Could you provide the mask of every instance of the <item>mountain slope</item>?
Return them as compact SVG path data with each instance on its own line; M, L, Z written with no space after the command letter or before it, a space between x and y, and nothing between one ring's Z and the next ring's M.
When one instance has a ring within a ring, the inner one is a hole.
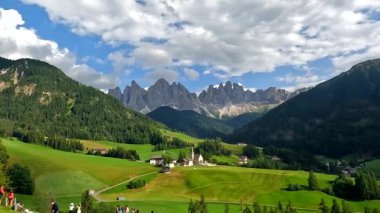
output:
M184 132L192 136L202 138L207 138L224 137L233 132L233 128L225 124L220 120L211 118L200 114L194 111L189 110L181 111L176 110L170 107L160 107L155 110L147 114L151 118L164 124L170 128L179 131Z
M113 141L133 143L149 143L151 139L157 136L157 131L155 128L158 124L145 116L125 108L115 99L91 87L85 86L69 78L59 69L44 62L28 59L22 59L14 61L0 58L0 119L1 123L10 122L15 126L10 130L3 129L3 133L12 134L16 132L23 134L30 132L37 132L47 136L56 134L62 136L89 139L113 140Z
M370 153L380 157L380 59L377 60L367 61L354 66L347 72L343 73L332 79L320 84L312 89L297 96L282 104L269 112L261 118L251 123L236 131L232 140L248 142L263 146L271 145L287 147L302 151L308 151L317 154L321 154L333 157L340 157L347 154L358 153Z

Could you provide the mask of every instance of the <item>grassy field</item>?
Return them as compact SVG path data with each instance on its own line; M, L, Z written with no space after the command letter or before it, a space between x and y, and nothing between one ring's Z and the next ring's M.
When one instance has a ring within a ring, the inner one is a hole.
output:
M121 147L125 149L131 149L136 150L140 157L142 161L148 160L151 156L156 155L162 155L164 151L165 153L170 155L175 158L178 158L179 151L183 151L187 153L190 153L190 148L173 149L162 151L153 151L154 146L150 144L127 144L104 141L82 140L81 140L82 144L84 145L85 149L108 149L112 148Z
M195 144L197 144L204 141L204 139L201 139L190 136L183 133L170 131L171 130L161 129L161 133L166 136L173 137L180 139L184 141L189 142Z
M380 159L375 159L377 160L373 160L365 163L365 169L370 171L374 172L377 177L380 177Z
M280 201L285 204L290 200L295 207L302 208L298 212L316 211L322 197L330 204L333 198L321 192L304 190L293 192L284 190L289 183L307 185L308 172L298 171L288 171L219 166L213 167L177 167L169 174L154 174L145 176L147 185L140 189L127 189L124 184L104 192L100 196L103 200L112 201L111 205L117 206L116 197L123 196L128 200L119 204L127 204L132 207L138 208L143 212L149 212L153 209L155 213L160 212L186 212L189 200L199 199L200 194L204 194L211 213L216 212L223 212L227 202L232 212L240 212L241 206L251 205L256 201L263 205L275 205ZM10 162L16 162L26 165L30 168L35 179L37 190L46 193L52 193L56 198L62 209L65 210L71 202L77 203L80 199L80 194L86 189L102 189L142 174L158 171L158 168L153 167L146 163L87 155L80 153L63 152L36 145L23 143L15 140L3 139L4 144L10 157ZM364 206L375 207L380 206L380 200L375 201L347 202L356 211L362 211ZM317 174L321 188L327 187L329 181L334 180L335 176L321 174ZM28 206L33 206L33 200L31 196L15 195ZM87 142L91 145L112 147L116 144L110 142ZM148 150L150 145L142 145L140 151ZM121 144L135 147L136 145ZM151 155L146 151L146 156Z
M104 200L113 200L118 196L123 196L132 201L136 201L143 200L151 202L169 201L174 202L187 202L191 199L198 199L200 194L204 194L207 201L212 202L229 202L237 204L244 203L252 204L255 200L264 205L276 205L278 201L285 203L291 200L294 206L301 208L312 209L317 209L322 197L329 203L334 198L321 192L301 190L301 191L291 192L284 190L289 183L295 183L307 186L308 173L300 171L286 171L229 167L219 167L177 167L169 174L158 174L156 178L148 183L144 188L115 193L107 192L100 195ZM358 211L363 210L364 206L380 206L380 201L365 201L361 202L348 202L351 207ZM328 181L334 180L335 176L321 174L317 174L321 188L328 186Z
M159 170L146 163L129 161L130 160L118 159L87 155L79 153L74 153L59 151L37 145L27 144L14 140L2 139L4 144L10 157L10 162L15 162L28 166L31 170L33 176L35 177L36 189L46 192L51 192L57 196L66 196L77 195L88 189L100 189L104 188L108 185L112 185L133 177L139 175Z

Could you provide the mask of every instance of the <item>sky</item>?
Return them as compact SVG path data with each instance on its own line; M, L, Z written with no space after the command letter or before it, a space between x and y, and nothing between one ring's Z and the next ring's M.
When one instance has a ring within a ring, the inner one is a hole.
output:
M206 0L67 0L63 1L45 0L0 0L0 56L12 59L25 58L32 58L46 61L60 68L70 77L85 84L104 90L118 86L122 89L133 80L145 88L151 85L160 78L181 83L191 91L199 92L208 86L230 81L242 84L245 88L254 90L275 87L291 90L313 86L346 71L354 64L371 59L380 58L380 0Z

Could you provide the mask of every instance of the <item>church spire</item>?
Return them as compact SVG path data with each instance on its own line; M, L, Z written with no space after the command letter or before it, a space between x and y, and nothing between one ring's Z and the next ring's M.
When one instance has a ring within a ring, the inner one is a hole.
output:
M191 160L194 160L194 147L192 145L191 152Z

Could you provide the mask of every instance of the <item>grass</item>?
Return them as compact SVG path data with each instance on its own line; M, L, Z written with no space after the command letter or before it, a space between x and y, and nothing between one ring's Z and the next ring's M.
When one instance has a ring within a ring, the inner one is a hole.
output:
M153 145L149 144L127 144L104 141L82 140L81 140L82 144L84 145L85 149L108 149L112 148L121 147L127 150L130 149L136 150L140 157L142 161L148 160L151 156L156 155L162 155L163 151L153 151L154 147ZM174 158L178 158L179 151L183 151L187 153L190 153L190 148L182 148L180 149L175 149L165 150L165 153L170 155Z
M12 211L8 208L3 206L0 206L0 212L3 213L14 213L14 211Z
M123 191L130 190L132 192L137 190L139 189L128 189L127 186L128 182L124 184L123 184L106 191L105 193L111 194L120 193L125 192ZM154 174L147 175L133 180L131 181L144 180L147 184L154 179L157 175L157 173L153 173Z
M77 195L81 193L86 189L99 189L103 188L107 185L112 185L133 177L158 170L148 164L141 162L135 162L127 160L86 155L81 153L73 153L60 151L32 144L26 144L16 140L2 139L4 144L10 157L10 162L16 162L29 167L33 176L35 177L36 189L46 192L51 192L55 195Z
M204 139L201 139L190 136L183 133L177 132L172 131L164 129L161 129L162 134L166 136L173 137L180 139L184 141L192 143L196 145L197 144L204 141Z
M231 202L236 204L243 203L251 204L256 201L263 205L275 205L280 201L286 204L290 199L295 207L310 209L317 209L322 197L329 203L335 198L318 191L308 191L304 190L300 191L292 192L284 190L289 183L295 183L307 186L308 172L298 171L286 171L259 169L232 167L219 167L177 167L169 174L158 174L156 178L147 184L144 188L133 191L127 190L117 193L110 193L106 192L100 195L104 199L113 200L118 196L122 196L127 198L132 201L144 200L146 202L164 202L169 201L174 202L187 202L191 199L198 199L202 193L208 202ZM361 212L365 206L375 207L380 205L380 200L375 201L348 202L353 209ZM334 180L335 176L322 174L316 174L321 188L327 187L329 181Z
M376 160L369 161L365 163L365 169L370 171L374 172L377 177L380 177L380 159L376 159Z
M263 205L275 205L280 201L284 204L290 200L296 208L305 208L297 212L316 211L321 198L323 197L330 207L333 197L317 191L301 191L291 192L284 190L289 183L307 185L308 172L259 169L220 166L212 167L204 167L197 166L193 167L175 167L170 174L157 174L145 176L148 183L143 188L132 190L126 189L125 184L106 191L100 195L103 199L115 202L110 205L117 205L115 197L122 196L128 199L120 204L127 204L132 207L138 208L143 212L149 212L153 209L155 213L160 212L186 212L189 200L199 199L200 194L204 194L211 213L216 212L223 212L226 203L230 203L231 212L240 212L241 206L247 204L251 206L256 201ZM2 139L10 158L10 162L16 162L28 166L35 178L37 190L47 193L52 192L57 200L62 210L66 209L71 202L78 203L80 199L80 194L86 189L101 189L139 175L159 170L146 163L87 155L80 153L63 152L36 145L23 143L16 140ZM380 206L380 200L374 201L347 202L356 211L363 211L364 206L373 207ZM335 179L334 175L316 174L321 188L328 186L328 182ZM16 195L28 207L33 205L32 196ZM89 144L114 146L112 142L90 142ZM146 156L152 152L146 151Z

